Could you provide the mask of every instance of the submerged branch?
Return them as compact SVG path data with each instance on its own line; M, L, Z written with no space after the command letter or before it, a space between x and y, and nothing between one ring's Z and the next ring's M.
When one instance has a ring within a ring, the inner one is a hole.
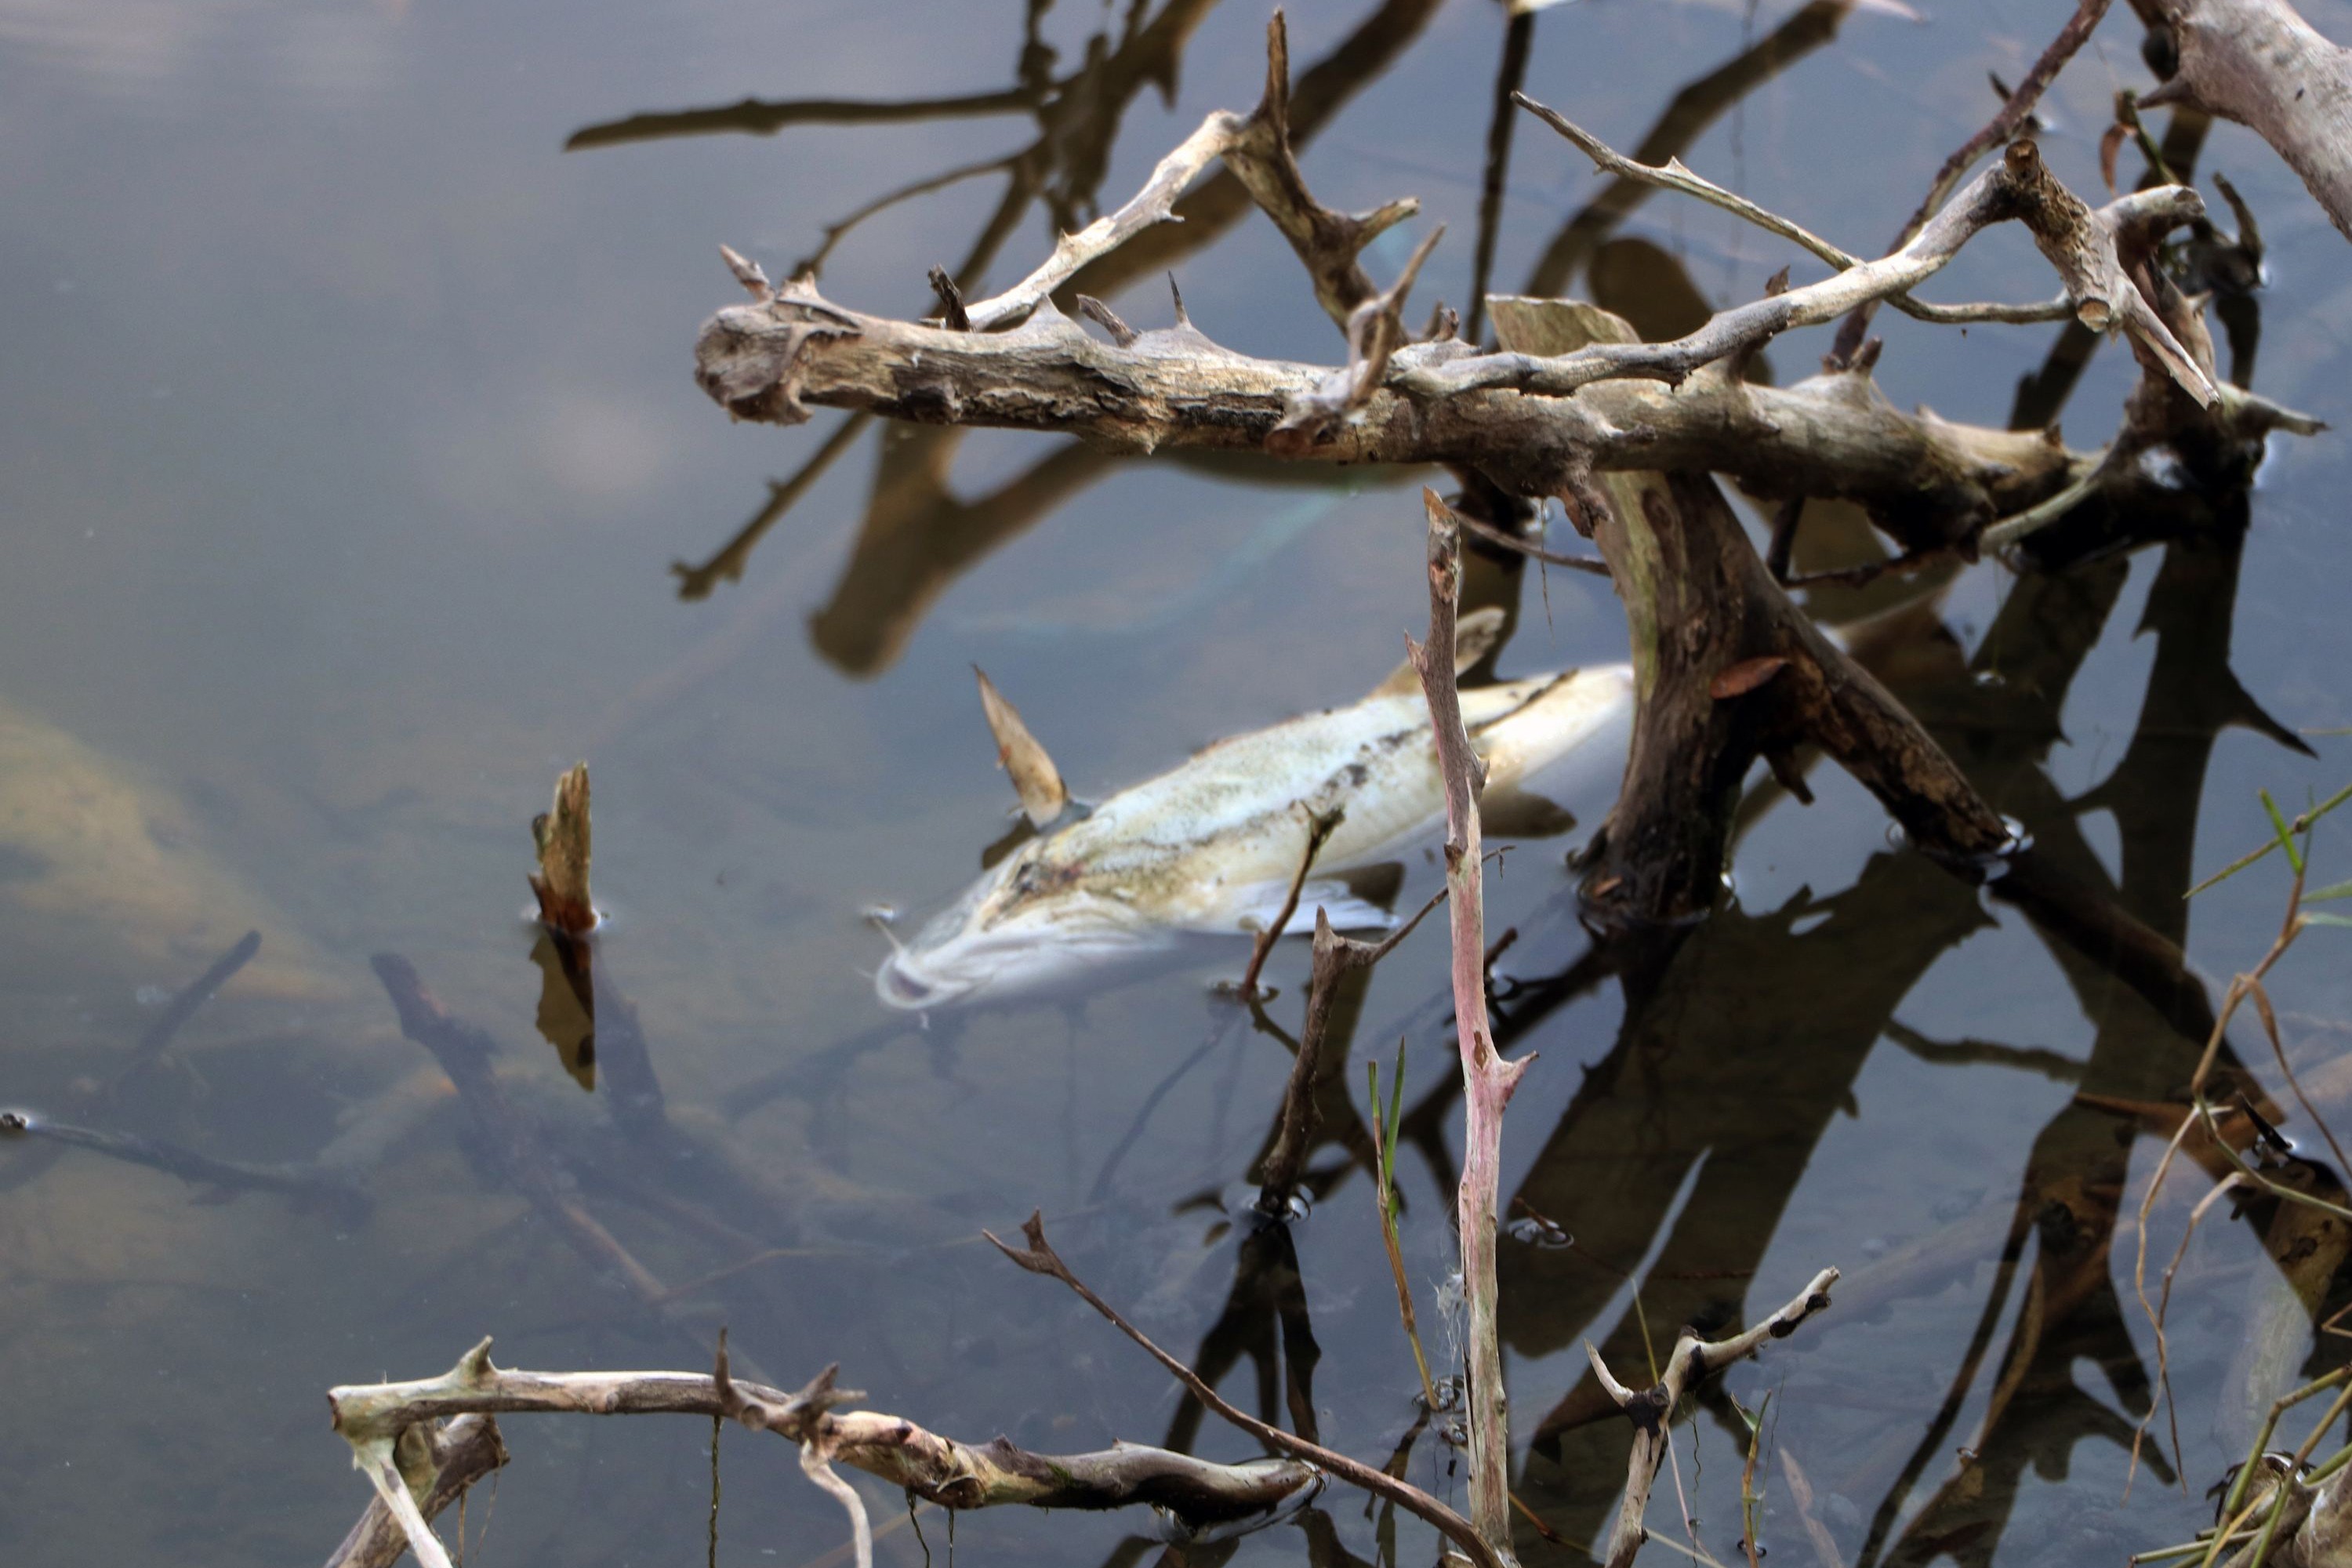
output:
M193 1185L220 1194L247 1190L278 1191L299 1200L324 1202L331 1210L348 1215L364 1215L372 1202L364 1190L347 1173L309 1164L269 1164L221 1161L173 1143L121 1131L95 1130L58 1121L29 1110L0 1110L0 1143L22 1137L44 1140L60 1148L76 1148L174 1175Z

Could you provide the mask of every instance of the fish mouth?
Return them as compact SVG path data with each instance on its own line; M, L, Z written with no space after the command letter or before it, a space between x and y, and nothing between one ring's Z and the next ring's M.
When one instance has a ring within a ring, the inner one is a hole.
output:
M877 996L887 1005L902 1010L919 1010L937 1006L960 997L969 988L939 984L915 973L902 964L898 954L893 954L876 973Z

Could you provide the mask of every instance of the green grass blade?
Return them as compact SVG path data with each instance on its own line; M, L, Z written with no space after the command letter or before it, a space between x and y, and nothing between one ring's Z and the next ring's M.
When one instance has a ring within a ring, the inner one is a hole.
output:
M2304 858L2294 841L2293 831L2267 791L2257 792L2273 826L2278 844L2284 851L2294 872L2299 876L2305 870Z

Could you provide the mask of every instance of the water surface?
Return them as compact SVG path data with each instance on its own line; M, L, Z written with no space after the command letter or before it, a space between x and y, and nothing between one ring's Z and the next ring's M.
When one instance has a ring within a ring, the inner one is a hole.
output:
M1093 48L1100 111L1021 110L563 149L575 132L748 98L915 100L1003 92L1022 81L1024 6L0 1L0 1101L58 1110L114 1079L163 1003L250 928L262 955L90 1120L229 1160L299 1161L376 1135L364 1217L73 1153L0 1152L0 1552L21 1564L321 1556L365 1501L320 1394L337 1383L445 1368L484 1332L532 1367L700 1366L719 1322L779 1382L836 1361L874 1405L969 1439L1062 1450L1175 1441L1223 1458L1250 1453L1105 1326L977 1242L1041 1207L1073 1263L1238 1401L1377 1460L1413 1423L1414 1378L1363 1171L1360 1066L1339 1071L1310 1216L1287 1233L1255 1233L1236 1214L1291 1060L1282 1040L1209 993L1239 945L1216 945L1076 1002L934 1020L887 1016L869 988L881 939L859 920L878 900L919 913L949 897L1008 826L968 666L981 664L1097 799L1249 727L1354 698L1423 617L1416 475L1110 461L1050 438L844 426L734 427L692 386L688 350L730 286L725 241L781 271L878 195L1041 145L1021 172L1035 188L990 236L1009 183L985 173L876 214L826 259L833 296L870 310L927 310L935 264L1002 287L1066 227L1121 199L1207 110L1255 100L1263 8L1059 7L1034 23L1060 80ZM2175 1104L2200 1044L2000 904L1891 846L1877 807L1829 769L1810 811L1759 796L1734 868L1737 901L1686 952L1678 1005L1622 1031L1616 982L1578 969L1587 941L1556 840L1530 842L1491 885L1511 1048L1541 1053L1511 1110L1504 1188L1577 1236L1506 1248L1517 1490L1573 1547L1522 1533L1530 1561L1571 1561L1603 1527L1622 1470L1621 1423L1585 1423L1584 1339L1638 1368L1643 1325L1761 1313L1826 1262L1850 1287L1829 1316L1726 1386L1752 1409L1768 1393L1841 1560L2105 1561L2186 1537L2199 1498L2295 1374L2334 1363L2262 1246L2266 1213L2217 1214L2189 1250L2172 1311L2184 1490L2144 1468L2124 1501L2126 1444L2146 1406L2155 1337L2132 1300L2135 1208L2158 1144L2075 1092ZM2277 446L2242 534L2018 579L1989 564L1951 581L1892 678L2002 809L2222 978L2261 955L2281 908L2275 859L2182 909L2193 879L2261 841L2256 789L2283 802L2344 781L2342 741L2287 732L2349 722L2338 532L2350 466L2340 437ZM1727 108L1682 154L1698 169L1866 251L2071 10L2060 0L1941 6L1924 26L1862 14ZM1316 4L1293 17L1297 68L1320 85L1306 171L1332 205L1419 195L1425 214L1367 259L1384 279L1434 222L1450 229L1422 291L1464 300L1502 23L1495 6ZM557 770L588 759L595 777L601 977L635 1005L677 1134L733 1160L649 1173L537 1031L527 834ZM709 1434L692 1423L518 1420L480 1562L703 1562ZM611 1284L498 1178L430 1058L402 1037L368 964L405 954L451 1011L489 1032L509 1094L543 1119L586 1198L650 1270L683 1288L667 1318ZM1598 0L1541 18L1528 89L1630 148L1684 83L1770 37L1793 9ZM2342 239L2265 147L2217 127L2200 164L2247 193L2272 247L2255 385L2347 424ZM1404 1245L1434 1351L1458 1132L1441 941L1400 950L1349 1011L1358 1056L1408 1045ZM1151 261L1108 280L1139 326L1169 320L1166 270L1205 331L1239 350L1328 359L1337 342L1278 235L1256 216L1156 237ZM1627 216L1563 285L1652 321L1751 296L1790 257L1717 216L1660 197ZM2055 332L1890 322L1882 384L1947 416L2000 425ZM727 1450L721 1554L796 1567L839 1561L839 1512L772 1446L737 1434ZM1480 567L1475 591L1517 604L1507 674L1623 657L1622 620L1596 579ZM1517 289L1598 186L1532 121L1517 128L1493 277ZM997 1510L960 1521L956 1547L1004 1562L1151 1560L1150 1520ZM2273 973L2290 1056L2322 1079L2352 1015L2340 932L2315 932ZM1426 1561L1433 1540L1329 1492L1303 1527L1189 1556ZM2045 145L2079 191L2115 87L2146 84L2120 19L2053 98ZM1701 1541L1726 1562L1739 1538L1736 1417L1713 1395L1685 1429L1682 1480ZM1943 297L2040 297L2048 273L2021 235L1990 234L1953 268ZM2114 348L2094 360L2064 411L2071 440L2104 439L2131 368ZM772 483L834 454L740 564L709 563ZM2191 1171L2158 1210L2158 1264L2211 1178ZM1294 1028L1306 959L1286 944L1267 1016ZM1780 1468L1765 1543L1810 1555ZM1451 1459L1424 1436L1412 1475L1457 1495ZM2252 1073L2284 1100L2267 1047L2233 1033ZM681 1196L726 1227L690 1228L645 1194ZM1790 381L1825 334L1772 345ZM887 1560L923 1560L914 1531L884 1538Z

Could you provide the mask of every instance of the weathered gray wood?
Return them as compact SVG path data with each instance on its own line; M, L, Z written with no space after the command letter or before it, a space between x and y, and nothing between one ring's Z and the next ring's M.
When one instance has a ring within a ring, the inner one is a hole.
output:
M2166 39L2176 68L2168 82L2141 100L2146 107L2176 102L2242 123L2262 136L2297 174L2338 229L2352 239L2352 51L2318 34L2285 0L2132 0L2139 16Z

